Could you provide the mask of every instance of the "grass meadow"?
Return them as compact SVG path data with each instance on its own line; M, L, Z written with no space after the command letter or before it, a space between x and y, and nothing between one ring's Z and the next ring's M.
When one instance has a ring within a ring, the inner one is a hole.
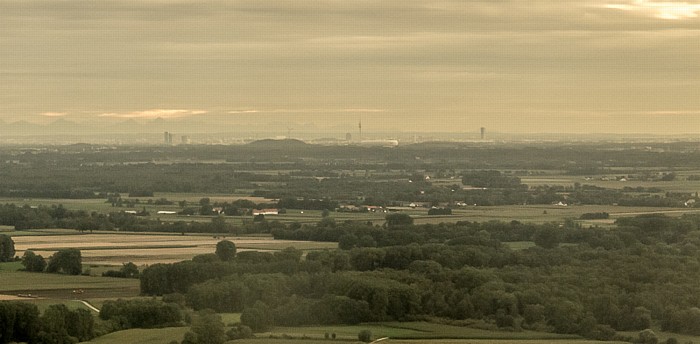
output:
M134 344L167 344L174 340L179 343L183 338L184 334L190 329L187 327L169 327L171 328L153 329L132 329L114 332L94 339L88 343L105 344L123 344L127 343Z
M601 343L597 341L585 340L570 336L528 331L522 332L510 332L492 331L470 328L419 322L403 323L393 323L364 324L353 326L284 327L276 327L272 331L256 334L256 338L232 341L230 343L263 344L261 343L280 344L319 343L328 342L358 343L357 334L363 330L370 330L374 339L390 337L380 342L395 344L431 344L435 343L470 344L533 344L537 343L554 344L586 344ZM116 332L94 339L90 343L108 344L117 343L150 344L166 344L173 340L180 341L188 330L187 326L175 328L154 329L150 330L136 329ZM326 334L336 334L336 339L325 339ZM223 315L222 319L227 320L227 315ZM623 343L621 342L607 342L611 343Z

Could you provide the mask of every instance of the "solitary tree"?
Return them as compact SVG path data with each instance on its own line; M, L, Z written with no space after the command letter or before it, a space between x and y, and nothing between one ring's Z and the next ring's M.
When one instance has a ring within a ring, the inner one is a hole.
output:
M236 247L234 243L228 240L222 240L217 243L216 248L215 254L219 257L219 259L223 261L227 261L231 260L235 257L236 253Z
M52 273L64 273L72 275L79 275L82 271L81 251L77 249L61 249L51 256L47 268L47 272Z
M139 271L137 266L132 262L127 262L129 263L124 263L123 266L120 271L124 277L129 278L138 278L139 274Z
M24 265L26 271L33 272L43 272L47 264L42 255L36 255L32 250L26 250L22 258L22 265Z
M14 242L10 236L2 234L0 234L0 262L7 262L13 260L15 253Z
M365 329L365 330L360 331L358 334L358 339L363 342L368 343L372 341L372 335L371 331Z

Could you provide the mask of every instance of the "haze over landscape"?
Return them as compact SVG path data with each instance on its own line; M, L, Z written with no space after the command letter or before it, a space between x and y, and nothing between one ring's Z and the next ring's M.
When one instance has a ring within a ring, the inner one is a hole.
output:
M9 135L56 133L91 134L170 131L199 133L237 131L256 132L264 131L334 133L355 132L361 117L364 132L477 132L482 126L495 133L614 133L691 134L700 133L700 21L699 1L600 0L550 1L214 1L168 0L146 1L0 1L0 134Z
M301 343L396 344L700 344L700 41L700 0L91 0L0 0L0 343L41 344L297 344Z

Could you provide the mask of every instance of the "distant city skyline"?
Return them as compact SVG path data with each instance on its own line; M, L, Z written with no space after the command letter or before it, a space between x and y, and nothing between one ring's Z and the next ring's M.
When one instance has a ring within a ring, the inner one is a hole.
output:
M116 133L146 128L153 132L194 133L260 131L351 133L358 136L358 122L361 117L363 134L377 132L469 132L479 136L482 126L490 133L646 133L659 135L700 134L700 1L606 0L534 1L412 1L398 0L376 1L278 1L112 0L98 1L9 0L0 2L0 128L0 134L29 135L37 132Z

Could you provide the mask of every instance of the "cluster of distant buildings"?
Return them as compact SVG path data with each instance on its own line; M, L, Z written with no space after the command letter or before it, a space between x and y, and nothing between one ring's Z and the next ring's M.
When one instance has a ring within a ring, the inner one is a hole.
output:
M174 134L166 131L165 133L164 131L164 144L168 145L172 145L173 143L173 138ZM190 144L191 140L189 136L185 135L184 135L182 136L181 137L181 144Z
M362 137L361 124L360 125L360 132L357 138L354 138L352 133L348 132L345 136L345 140L333 140L333 142L322 142L320 143L335 144L351 144L363 146L378 147L395 147L399 145L399 140L395 139L365 139ZM170 132L166 131L163 134L163 144L167 145L171 145L175 144L174 139L174 134ZM182 135L180 138L180 144L185 145L192 143L190 137L186 135ZM486 131L486 127L480 127L480 136L481 140L485 140ZM289 133L287 137L276 137L275 139L290 139ZM414 143L416 139L414 135Z

